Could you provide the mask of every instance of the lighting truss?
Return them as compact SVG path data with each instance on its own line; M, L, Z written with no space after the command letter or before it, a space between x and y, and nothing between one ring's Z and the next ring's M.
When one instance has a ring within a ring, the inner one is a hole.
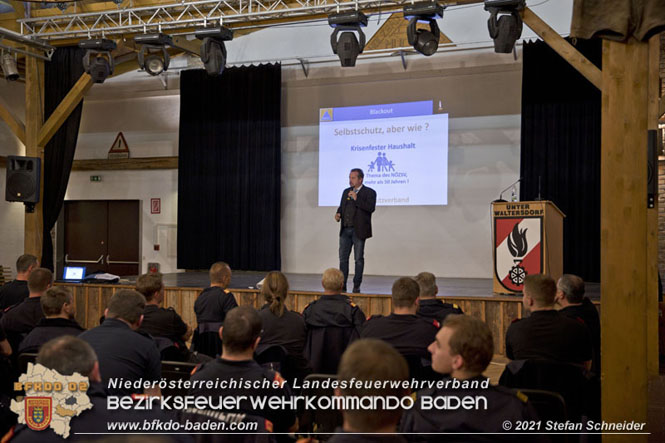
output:
M235 23L249 24L263 20L274 20L300 18L306 20L308 16L323 15L351 9L376 10L384 13L399 12L409 0L362 0L354 1L332 0L200 0L150 6L136 7L94 12L63 14L18 19L23 35L54 40L99 35L108 36L113 34L159 32L210 26L221 21L224 26Z
M46 61L50 61L52 55L56 48L52 46L47 42L34 37L30 38L7 29L0 27L0 48L8 50L10 52L20 53L29 56L41 59ZM5 44L5 41L10 41L19 46L19 47ZM20 47L21 46L27 46L25 47L35 50L33 51L29 51Z

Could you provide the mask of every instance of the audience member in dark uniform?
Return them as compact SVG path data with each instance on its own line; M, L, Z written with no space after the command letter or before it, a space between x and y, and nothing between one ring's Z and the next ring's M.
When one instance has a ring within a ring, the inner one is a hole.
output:
M8 309L0 320L0 325L4 330L11 346L13 350L18 350L20 342L37 324L44 316L40 302L40 298L52 284L53 280L53 275L50 270L43 268L37 268L32 271L28 280L29 297L18 304Z
M286 277L282 272L272 271L265 277L261 292L266 304L259 311L263 326L263 331L261 335L261 341L257 350L257 355L272 346L282 346L287 353L284 366L280 370L287 380L291 381L295 378L301 380L312 371L304 355L304 351L306 336L306 328L304 320L301 314L290 310L284 305L288 295L289 285Z
M375 339L360 339L350 345L343 355L339 365L338 380L350 384L355 381L362 382L403 382L408 380L409 376L408 367L405 360L393 347L386 343ZM386 443L397 443L406 441L403 436L395 434L403 411L399 408L395 409L361 409L343 409L343 427L335 430L336 434L327 442L334 443L377 442ZM393 387L389 385L369 388L350 385L350 387L335 390L336 396L361 397L383 397L394 396L400 399L410 393L403 386Z
M437 298L438 288L436 284L436 278L431 272L421 272L415 277L420 289L420 293L419 304L417 314L422 317L435 319L441 324L447 315L452 314L463 314L462 309L456 304L445 303L443 299Z
M523 289L523 304L525 311L530 313L529 317L514 321L509 327L506 334L506 356L512 360L545 359L566 363L583 364L589 369L591 364L592 356L592 346L589 332L582 322L570 318L562 314L554 308L556 292L556 284L551 277L540 274L526 276Z
M67 288L60 286L48 288L45 294L41 296L40 301L41 307L45 317L40 320L35 327L23 340L20 344L18 350L18 354L27 353L36 353L43 344L50 340L63 335L69 335L76 336L85 331L75 320L75 311L72 294Z
M226 287L230 284L232 273L229 265L223 262L217 262L212 265L209 272L211 286L203 290L196 300L194 306L197 321L197 325L192 342L192 350L214 358L222 352L222 344L219 334L219 329L223 325L225 317L230 310L238 306L234 296Z
M145 307L145 297L136 291L128 289L122 289L113 294L104 313L105 319L101 325L82 333L79 337L90 344L99 358L102 379L106 387L110 378L121 378L131 381L137 380L152 381L158 381L161 377L161 364L159 352L155 343L149 335L138 332L142 320ZM116 395L128 395L134 393L143 393L151 395L159 395L160 391L159 387L139 390L124 387L118 388L110 388L109 392Z
M138 331L149 334L154 338L161 352L162 360L189 361L196 362L196 356L187 349L186 342L192 335L192 328L186 324L174 309L161 307L165 294L161 273L142 274L137 280L136 289L146 298L146 304L143 314L143 320Z
M506 429L502 426L506 420L514 425L517 421L537 420L536 412L522 393L501 387L489 385L486 377L481 376L492 360L494 348L491 331L485 323L474 317L454 314L448 316L429 349L431 354L433 369L442 374L449 374L451 378L443 378L444 387L428 388L416 392L414 407L406 411L400 425L400 432L409 433L406 438L411 441L441 441L441 435L431 435L431 433L497 433L490 435L446 435L446 441L468 442L473 441L510 441L521 440L517 435L500 435ZM470 409L429 407L422 400L429 397L442 399L449 398L461 398L486 399L486 407L479 401L480 406ZM538 441L538 436L530 435L520 441ZM466 381L468 386L452 385Z
M361 330L360 338L375 338L383 340L389 343L404 356L430 357L427 348L434 340L440 326L436 320L417 316L419 292L419 284L411 277L402 277L395 281L392 287L392 297L393 313L387 317L379 315L370 317Z
M96 353L88 343L76 337L70 336L61 336L45 343L38 354L37 362L47 368L55 370L64 375L71 375L77 373L88 378L90 383L86 394L93 406L70 421L70 434L66 441L50 428L40 431L35 431L30 429L25 425L18 424L5 438L13 436L11 442L24 443L29 443L37 441L46 443L57 442L85 442L108 438L108 422L129 423L137 423L141 425L145 422L152 422L156 420L164 422L175 419L175 415L164 412L157 407L151 410L108 410L107 396L100 372L104 370L98 361ZM163 442L190 442L194 440L188 435L168 435L162 434Z
M3 414L2 410L8 408L9 403L6 403L9 399L15 395L13 388L12 381L15 376L15 374L10 357L12 356L13 351L4 331L0 326L0 429L3 425L6 428L7 423L15 423L15 417L11 417L14 415L10 410L8 414Z
M315 373L335 374L341 357L349 343L358 338L360 329L366 318L361 309L353 303L349 297L341 294L344 287L344 276L340 270L333 268L329 268L323 273L322 282L324 293L321 297L308 305L303 312L303 316L307 329L307 337L305 347L305 355Z
M564 274L557 283L556 303L563 308L558 311L564 315L571 318L582 321L588 328L591 338L593 353L592 365L591 370L596 374L600 374L600 340L601 334L599 313L590 299L584 296L585 292L585 284L583 279L575 275L569 274Z
M202 364L195 369L190 381L228 381L228 387L196 387L189 390L188 395L211 397L209 398L246 396L259 397L289 397L292 391L278 372L261 367L252 357L260 341L262 325L260 315L251 307L237 307L228 313L221 331L223 346L222 357ZM238 405L241 409L227 412L241 412L265 418L271 422L275 432L285 432L296 429L296 413L288 408L255 408L249 400L241 400ZM269 387L263 386L266 381L270 383ZM277 383L280 387L274 387L271 383Z
M38 260L35 256L28 254L24 254L17 259L16 266L17 275L15 280L7 283L0 288L0 312L9 307L21 302L29 296L28 279L32 271L40 266Z
M1 326L0 329L0 356L7 356L11 355L13 351L4 331Z

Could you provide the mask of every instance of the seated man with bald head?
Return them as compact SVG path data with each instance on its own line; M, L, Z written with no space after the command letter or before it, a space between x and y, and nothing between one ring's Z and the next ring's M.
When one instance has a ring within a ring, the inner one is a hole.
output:
M417 314L422 317L436 319L440 324L444 321L446 316L450 314L463 314L462 310L458 305L447 303L441 298L437 297L438 287L436 284L436 278L431 272L421 272L415 277L415 281L418 283L420 290L419 302Z
M514 320L507 330L506 337L506 356L512 360L543 359L552 360L563 363L583 364L590 369L592 357L592 346L589 332L582 322L567 317L555 309L556 285L551 277L541 274L534 274L526 277L523 289L523 305L529 316L519 320Z
M101 325L83 333L79 337L90 344L99 358L101 369L101 376L105 386L109 387L109 392L118 395L127 395L135 393L144 393L152 395L158 395L160 391L159 387L146 389L122 386L108 386L109 379L122 379L130 381L140 380L149 381L159 381L161 377L161 366L160 355L156 344L150 336L138 331L143 319L143 314L146 303L144 296L136 291L128 289L120 289L112 296L105 311L105 319Z
M361 309L351 301L349 297L341 294L344 289L344 275L339 269L329 268L323 273L322 282L325 294L308 305L303 312L303 316L307 330L307 336L305 346L305 355L315 373L335 374L341 357L348 344L359 337L360 329L366 318Z
M214 358L222 353L222 342L219 337L218 332L223 325L228 312L238 306L235 297L227 288L231 281L232 272L228 264L224 262L216 262L211 267L209 271L211 286L203 290L196 300L194 306L197 322L197 327L194 331L192 343L192 350Z
M585 296L585 285L584 281L581 277L570 274L564 274L559 279L557 283L556 304L561 306L560 313L567 317L583 322L588 329L591 337L593 353L592 370L595 374L600 374L600 340L601 336L600 321L598 311L590 299Z

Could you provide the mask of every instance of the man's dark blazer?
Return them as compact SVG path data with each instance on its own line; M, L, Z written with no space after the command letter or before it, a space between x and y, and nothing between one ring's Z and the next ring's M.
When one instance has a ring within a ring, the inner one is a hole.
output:
M356 209L353 221L355 235L362 240L372 237L371 216L375 209L376 203L376 192L372 189L364 185L360 189L357 194L357 198L355 201L347 195L353 189L352 187L346 188L343 192L340 205L337 211L341 216L340 225L340 236L343 228L344 212L350 205L355 205Z

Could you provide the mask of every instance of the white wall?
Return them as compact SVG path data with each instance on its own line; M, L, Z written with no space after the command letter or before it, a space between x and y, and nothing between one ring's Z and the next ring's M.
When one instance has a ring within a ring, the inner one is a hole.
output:
M89 99L85 99L75 159L105 158L118 133L122 131L130 150L130 157L178 156L179 95L127 98L114 98L112 94L100 100L99 95L109 89L95 85ZM105 200L124 199L141 200L141 270L146 272L148 261L161 263L161 271L167 273L176 271L176 257L169 254L169 246L161 238L160 251L154 251L154 245L157 240L159 226L177 225L177 170L143 170L139 171L72 171L66 196L66 200ZM161 198L161 214L151 214L150 198ZM90 175L101 175L102 182L90 182Z

